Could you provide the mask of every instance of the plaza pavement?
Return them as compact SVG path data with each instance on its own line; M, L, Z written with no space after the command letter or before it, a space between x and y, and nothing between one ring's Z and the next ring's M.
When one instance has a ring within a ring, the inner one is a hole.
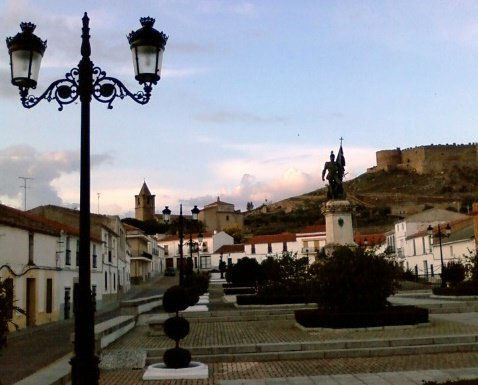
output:
M160 385L201 385L205 384L230 385L269 385L288 384L353 385L358 384L383 385L422 384L422 380L436 380L478 378L478 352L457 352L448 353L422 354L407 354L391 356L334 358L316 358L274 361L215 362L209 363L209 378L205 380L178 380L142 381L143 369L123 369L101 370L100 385L134 385L139 384ZM430 316L431 326L405 329L324 331L311 332L298 329L292 319L266 319L254 321L206 322L191 322L191 333L181 342L181 346L191 348L205 346L235 346L247 344L309 342L318 341L357 340L367 341L374 339L399 338L409 338L429 336L446 336L478 334L478 313L434 314ZM110 354L117 352L142 349L150 351L172 347L173 342L164 336L148 336L148 326L137 326L135 329L108 347L103 353ZM424 294L417 296L397 296L392 301L396 303L418 304L435 306L442 303L446 308L449 304L448 300L428 299ZM211 311L225 310L234 311L232 305L222 303L222 289L218 286L211 286Z

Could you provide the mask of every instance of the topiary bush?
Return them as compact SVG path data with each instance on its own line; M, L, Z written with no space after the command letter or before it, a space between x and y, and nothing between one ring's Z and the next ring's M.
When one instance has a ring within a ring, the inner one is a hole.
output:
M173 368L175 369L188 367L188 366L191 361L191 355L189 351L179 347L169 349L163 354L163 359L165 363L168 368Z
M191 300L191 292L180 286L172 286L163 294L163 306L166 312L175 312L177 316L169 318L165 321L163 326L165 334L176 342L175 348L170 349L165 352L163 356L164 362L168 368L184 368L188 366L191 360L191 356L190 352L179 347L179 341L187 336L190 329L189 322L182 317L179 317L179 311L185 310L188 307Z
M171 313L185 310L189 306L188 301L188 297L185 288L178 286L173 286L166 290L163 296L163 307L166 312Z
M395 292L398 286L399 267L395 262L384 255L376 255L361 248L352 248L340 246L333 252L332 256L321 261L312 270L311 284L320 308L340 312L352 312L377 311L385 309L387 305L387 298Z

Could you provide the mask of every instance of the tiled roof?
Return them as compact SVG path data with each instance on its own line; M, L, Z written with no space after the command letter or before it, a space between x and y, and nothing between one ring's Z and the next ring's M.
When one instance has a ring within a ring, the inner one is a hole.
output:
M358 244L359 245L364 245L366 240L368 246L372 246L380 244L384 242L386 238L385 234L381 233L364 234L360 234L356 233L354 237L354 242Z
M126 232L135 231L143 232L142 230L137 227L134 226L127 223L123 223L123 227L125 228Z
M216 206L220 204L226 205L230 205L233 206L233 204L221 201L219 197L217 197L217 200L215 202L205 205L204 208L207 208Z
M67 234L72 235L79 236L79 229L75 227L68 225L37 215L27 212L25 212L0 204L0 223L14 227L22 228L24 230L42 233L55 236L59 236L62 230ZM90 239L97 242L102 242L99 238L94 236L90 236Z
M146 182L144 182L140 191L139 195L142 196L151 196L151 193L147 185L146 186Z
M473 217L470 216L465 218L452 221L448 222L444 222L440 225L440 229L444 232L447 223L451 226L451 233L469 226L473 226ZM410 239L423 236L428 235L428 231L426 227L425 229L417 232L406 237L406 239ZM436 226L432 226L434 235L438 234L438 226L434 225Z
M234 244L232 245L224 245L215 251L215 254L220 254L235 253L239 253L244 252L245 248L244 249L244 244Z
M274 243L291 242L296 241L296 234L292 233L282 233L280 234L266 235L262 235L254 236L246 241L245 243L248 244L263 244Z

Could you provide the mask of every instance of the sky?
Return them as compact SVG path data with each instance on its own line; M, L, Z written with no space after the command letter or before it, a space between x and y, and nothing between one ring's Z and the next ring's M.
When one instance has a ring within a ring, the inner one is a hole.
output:
M249 200L258 206L266 200L272 202L322 188L321 171L332 149L336 153L342 136L346 165L346 180L356 177L375 164L375 150L405 148L428 144L477 142L478 96L478 1L401 0L351 1L315 0L184 0L86 1L0 0L0 37L15 36L23 20L37 24L35 33L49 43L42 62L36 96L78 64L80 57L81 18L86 10L89 16L93 62L135 92L141 89L135 79L126 34L140 27L139 17L150 16L156 19L155 27L169 36L164 55L162 77L146 106L138 105L130 99L115 100L112 111L94 100L91 107L91 211L133 217L135 196L145 180L156 199L157 213L167 204L176 213L181 202L186 210L215 201L217 196L243 210ZM24 199L21 177L28 177L27 208L49 203L78 208L79 192L80 105L72 104L59 111L55 102L43 102L28 111L20 105L17 89L10 84L8 51L5 45L0 58L0 202L23 209Z

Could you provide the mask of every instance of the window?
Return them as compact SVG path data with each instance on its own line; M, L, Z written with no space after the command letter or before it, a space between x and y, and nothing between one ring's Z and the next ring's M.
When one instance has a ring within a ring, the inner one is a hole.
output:
M287 246L287 242L285 240L283 243L283 252L287 252L288 250Z
M426 277L428 278L428 264L426 260L424 260L423 263L423 269Z
M268 243L268 253L272 253L272 244L270 243Z
M422 254L425 254L426 253L425 238L426 237L422 237L422 252L423 250Z
M451 258L455 257L454 256L453 247L451 244L449 247L450 255Z
M229 221L229 217L230 216L226 215L226 221Z
M33 265L34 263L34 234L33 232L29 232L29 246L28 263L29 265Z
M113 290L116 290L116 275L117 274L113 273Z
M209 256L201 256L200 261L200 268L202 269L206 269L211 267L211 257Z
M76 242L76 266L79 266L79 253L80 243L78 239Z
M434 277L434 268L432 263L430 266L431 277Z
M93 248L92 263L92 267L95 268L97 268L97 257L96 250L96 246L94 243Z
M107 291L108 287L108 275L106 274L108 274L105 270L104 277L105 291Z
M71 265L71 257L70 242L70 238L68 235L66 238L66 244L65 261L65 265Z
M64 290L64 319L69 319L70 317L71 297L71 288L69 287L65 287Z
M46 313L52 313L52 296L53 292L52 283L52 279L48 278L46 282Z
M255 244L251 244L251 254L255 254L256 253Z
M416 246L415 237L413 240L413 255L416 255Z

